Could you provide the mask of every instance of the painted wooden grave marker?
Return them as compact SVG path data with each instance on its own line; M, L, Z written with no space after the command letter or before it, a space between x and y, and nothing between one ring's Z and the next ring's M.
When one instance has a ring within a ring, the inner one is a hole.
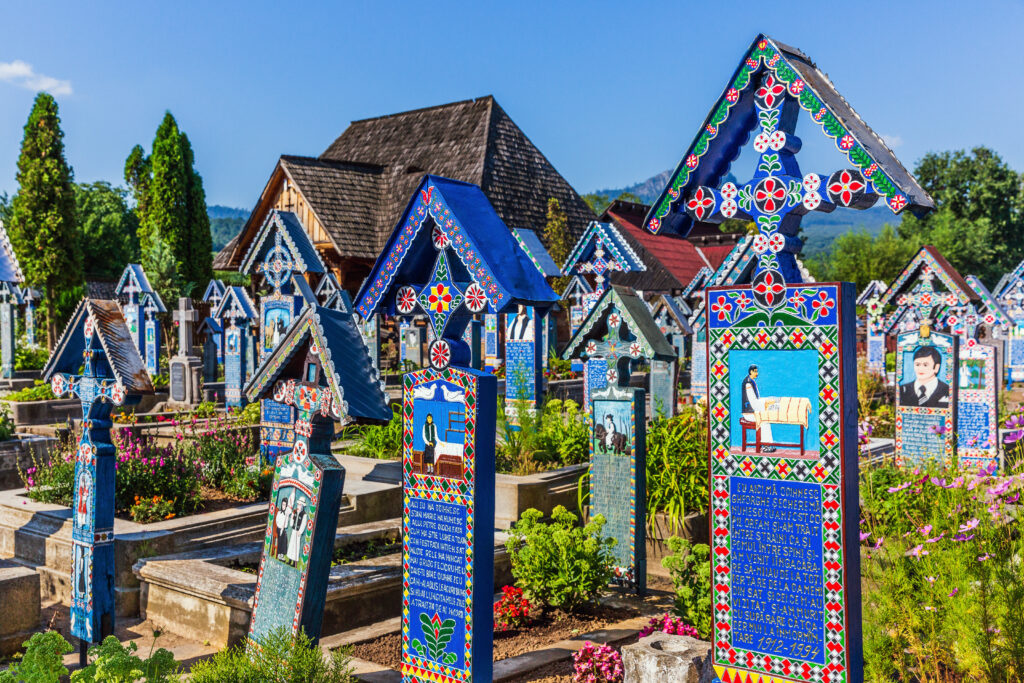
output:
M143 331L144 339L143 356L145 360L147 371L152 378L160 373L160 354L161 350L160 325L157 314L166 313L166 309L157 292L153 291L143 294L141 305L144 313Z
M759 233L744 240L735 267L750 255L757 259L749 285L708 287L701 313L706 321L708 364L708 414L710 443L713 633L712 661L717 677L725 683L759 680L827 680L831 683L863 682L859 581L855 291L850 283L804 283L799 262L801 216L807 212L869 207L881 196L895 214L907 209L922 213L934 207L931 200L804 53L758 35L646 219L646 229L688 235L696 226L737 217L754 222ZM801 172L795 154L802 145L794 133L799 111L805 111L855 167L821 174ZM731 183L725 176L748 138L759 155L751 180Z
M20 289L17 284L8 282L0 282L0 378L14 378L15 367L16 327L16 318L17 306L22 303Z
M494 439L496 424L496 377L470 368L470 349L462 337L469 320L476 314L495 315L553 303L557 298L477 186L428 175L423 179L360 292L356 308L360 315L390 314L406 316L425 311L434 336L429 349L429 368L405 374L403 396L403 537L402 676L406 681L490 681L492 672L494 523Z
M264 360L245 389L249 402L272 395L275 402L295 409L292 447L277 459L268 518L249 631L249 643L255 643L276 627L287 626L293 635L301 630L313 640L319 639L345 471L330 452L335 422L345 417L387 421L391 414L352 315L313 305L307 308L274 351Z
M521 417L534 414L540 404L543 377L541 369L542 339L538 325L543 324L534 308L520 304L515 314L507 314L505 320L505 369L506 373L505 398L505 411L506 421L512 425L519 425Z
M226 291L214 315L220 321L224 329L225 361L225 392L226 406L234 408L243 408L246 402L243 393L243 388L252 370L255 355L249 327L258 318L254 305L243 287L231 286Z
M645 392L641 389L625 389L613 385L591 393L589 486L590 490L590 516L602 514L607 522L601 533L616 539L617 543L613 550L616 558L616 582L632 587L639 596L646 593L646 443Z
M143 393L152 393L153 386L117 301L84 299L79 305L43 371L43 378L50 381L53 393L58 397L69 396L80 399L82 407L82 431L76 455L72 512L72 558L70 618L70 633L85 643L97 642L114 631L115 612L114 529L115 449L110 437L112 407L136 403ZM84 372L76 374L84 362Z

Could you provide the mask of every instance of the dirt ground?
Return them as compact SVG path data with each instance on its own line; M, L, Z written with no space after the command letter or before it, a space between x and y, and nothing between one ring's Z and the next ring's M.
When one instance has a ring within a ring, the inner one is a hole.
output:
M585 633L604 628L612 624L639 615L635 609L599 606L581 614L569 614L558 612L545 615L536 615L533 624L525 628L512 631L496 631L494 635L494 662L540 649L566 639L573 638ZM355 646L352 653L356 657L395 669L401 667L401 633L392 633Z

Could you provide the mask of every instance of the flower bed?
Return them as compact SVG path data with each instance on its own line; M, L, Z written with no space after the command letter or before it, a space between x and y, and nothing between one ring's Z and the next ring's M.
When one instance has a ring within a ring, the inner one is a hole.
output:
M249 431L238 431L225 415L201 420L194 415L168 420L168 424L173 430L173 439L169 445L158 445L155 436L140 435L132 426L112 429L112 437L116 447L115 511L118 516L141 523L148 523L195 513L209 509L207 503L216 502L216 507L267 499L273 475L272 468L259 464L258 441ZM69 435L47 462L33 458L33 464L21 474L30 498L37 501L68 506L72 503L77 436Z

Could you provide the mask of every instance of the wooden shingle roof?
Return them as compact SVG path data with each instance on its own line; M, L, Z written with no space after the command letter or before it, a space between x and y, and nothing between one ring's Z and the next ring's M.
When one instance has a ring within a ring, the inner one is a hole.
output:
M548 198L556 198L568 216L567 227L574 240L595 217L587 204L490 96L480 98L353 122L319 157L282 156L278 165L303 196L329 234L340 257L376 260L412 193L427 173L479 185L503 221L511 228L524 228L544 232ZM251 216L242 231L242 237L231 241L214 260L216 269L237 268L251 237L263 219Z

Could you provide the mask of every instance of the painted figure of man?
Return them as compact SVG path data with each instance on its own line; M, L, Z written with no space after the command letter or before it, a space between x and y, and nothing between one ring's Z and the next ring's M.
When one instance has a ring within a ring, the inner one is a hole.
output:
M279 507L275 520L276 532L271 549L271 557L279 559L281 555L285 555L288 547L288 533L290 526L290 521L291 517L289 499L286 497L282 497L279 503Z
M755 413L765 410L776 402L773 398L761 399L757 383L760 368L755 364L751 364L748 368L748 375L744 379L742 385L742 408L741 413L746 420L755 421ZM771 427L767 422L762 422L759 429L761 443L772 443L773 439ZM764 446L760 451L764 453L773 453L777 449L773 446Z
M422 431L422 437L424 442L423 457L423 462L428 474L433 474L434 470L435 454L435 449L437 442L437 429L431 413L427 413Z
M91 483L88 470L83 468L79 476L77 510L76 511L78 524L83 527L87 524L89 516L89 509L91 494Z
M626 435L618 431L615 424L613 415L609 413L605 417L605 423L604 446L606 452L621 454L625 453L626 449Z
M949 406L950 393L948 384L942 381L938 377L941 365L941 353L936 347L928 345L922 345L915 350L913 356L913 364L915 379L900 386L900 405L935 408L945 408Z
M290 564L297 567L299 563L307 518L307 513L305 507L305 499L301 497L294 503L288 544L287 555Z

